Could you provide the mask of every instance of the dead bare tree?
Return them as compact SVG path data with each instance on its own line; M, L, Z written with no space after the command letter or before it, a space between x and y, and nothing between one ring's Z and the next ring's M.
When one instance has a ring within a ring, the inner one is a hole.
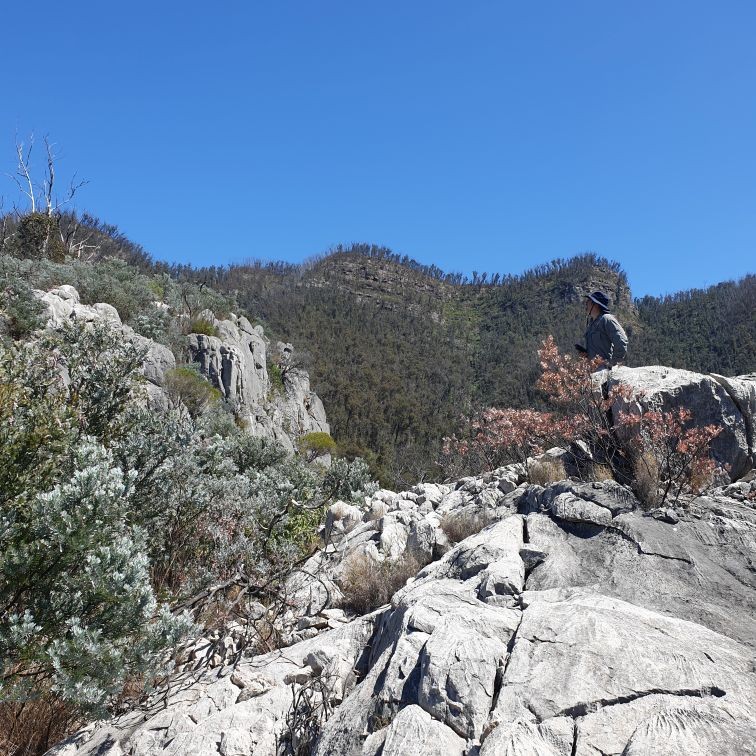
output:
M0 253L2 253L9 235L9 227L8 216L4 211L4 197L0 197Z
M71 217L74 219L66 226L65 231L61 227L61 236L64 244L68 250L68 254L80 260L90 260L96 257L101 245L98 243L92 243L96 238L95 229L82 223L78 216L67 214L66 217Z
M34 145L34 135L29 136L28 145L21 141L16 140L16 155L17 161L15 173L10 176L28 203L27 209L21 210L15 206L15 214L19 219L30 216L39 219L43 226L43 233L40 240L40 254L47 257L52 235L56 232L60 237L60 243L70 250L61 232L59 222L62 208L73 200L78 190L88 183L86 180L77 181L75 173L63 197L56 195L56 161L58 157L55 153L54 146L46 135L44 139L46 169L41 181L35 181L32 168L32 156ZM80 256L86 245L71 250Z
M29 146L26 150L23 142L16 142L16 148L17 160L16 173L10 175L18 187L20 192L29 199L30 207L30 213L36 212L36 206L37 192L33 181L31 175L30 167L34 138L32 133L29 142Z

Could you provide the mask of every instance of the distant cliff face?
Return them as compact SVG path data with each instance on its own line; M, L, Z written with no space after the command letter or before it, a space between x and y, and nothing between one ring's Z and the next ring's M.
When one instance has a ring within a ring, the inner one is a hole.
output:
M252 326L248 319L231 314L227 320L217 320L210 311L202 313L203 321L212 325L218 336L193 333L185 337L189 353L201 372L231 406L253 435L274 440L293 453L298 438L307 433L319 431L330 431L321 399L310 389L308 372L294 368L282 371L280 382L272 381L268 371L270 343L261 326ZM176 367L176 358L169 348L137 333L122 322L115 308L105 303L82 305L75 287L61 286L48 292L36 291L36 297L47 306L48 327L55 327L70 319L86 322L105 320L122 331L126 339L145 348L147 353L142 370L149 401L160 407L168 404L165 390L166 374ZM291 352L291 345L281 344L276 346L279 353Z
M203 319L211 321L219 335L190 334L187 338L190 353L202 372L247 423L250 431L255 435L274 439L293 452L297 438L311 432L329 432L329 427L321 400L310 388L308 372L297 368L277 367L281 375L280 383L274 383L268 371L270 343L260 325L252 326L247 318L232 315L226 320L218 320L210 313L204 313ZM278 342L276 352L281 356L291 352L291 345Z
M517 278L500 280L496 285L492 276L479 284L457 283L432 276L420 268L414 268L391 259L367 256L357 253L339 253L325 258L303 272L300 283L305 286L329 288L350 292L360 299L398 305L416 300L427 301L429 297L439 302L455 301L485 300L488 292L498 289L504 290L517 285ZM625 276L598 259L594 264L577 268L566 276L544 269L541 287L547 304L579 303L586 291L601 290L608 294L615 308L621 312L634 311L632 295Z
M382 308L429 316L436 321L441 318L442 304L452 300L455 294L454 286L435 279L390 260L369 257L359 254L338 254L324 259L302 276L302 286L329 289L353 295L357 302L370 302Z

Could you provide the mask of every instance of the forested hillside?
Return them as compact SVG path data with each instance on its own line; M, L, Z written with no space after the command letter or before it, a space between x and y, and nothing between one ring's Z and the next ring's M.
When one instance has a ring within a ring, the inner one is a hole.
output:
M634 351L634 364L659 363L675 367L733 375L756 371L756 275L749 275L737 282L724 282L708 288L682 292L662 298L645 297L637 301L638 312L642 326L643 339L639 339Z
M461 416L486 405L523 407L540 403L535 386L538 344L550 333L564 350L581 338L585 325L581 296L586 290L602 289L609 294L630 336L629 365L662 364L689 369L737 374L756 370L756 276L668 297L633 299L621 265L590 254L545 264L522 275L474 274L472 279L421 264L382 247L363 245L340 247L300 265L277 262L259 262L201 269L157 263L139 246L112 227L89 216L61 215L61 235L69 252L115 271L112 258L120 258L149 276L164 275L179 286L193 284L192 291L218 291L264 324L268 333L296 345L295 359L310 370L313 387L323 400L333 433L344 453L365 455L386 484L408 483L441 473L435 466L441 438L454 430ZM134 300L126 271L118 274L125 308Z
M555 261L518 276L476 274L472 280L402 258L383 248L357 244L301 266L261 263L198 271L183 269L179 273L234 293L246 308L257 313L272 329L297 344L306 345L315 388L323 398L335 436L341 443L370 456L384 481L408 483L425 474L434 475L440 440L454 429L462 415L486 405L525 407L540 404L535 385L538 346L549 333L567 351L582 337L585 325L581 294L599 288L607 292L631 339L628 365L659 364L736 374L756 370L754 277L672 297L633 300L625 274L619 265L591 254Z

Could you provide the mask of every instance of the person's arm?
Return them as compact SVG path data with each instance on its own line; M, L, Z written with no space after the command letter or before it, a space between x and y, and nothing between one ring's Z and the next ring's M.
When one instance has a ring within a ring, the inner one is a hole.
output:
M628 340L626 333L618 321L613 317L604 318L606 332L612 344L611 365L613 366L623 361L627 354Z

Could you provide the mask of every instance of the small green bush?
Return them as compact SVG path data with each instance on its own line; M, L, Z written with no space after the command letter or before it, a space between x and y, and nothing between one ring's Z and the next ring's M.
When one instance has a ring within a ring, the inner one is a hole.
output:
M275 363L268 363L267 370L271 385L271 389L272 393L276 393L283 394L285 391L285 386L283 377L283 373L280 366Z
M44 326L44 307L33 295L29 286L22 280L5 279L0 274L0 333L4 333L14 340L23 339L36 330Z
M363 498L372 494L378 489L378 482L371 480L369 467L363 459L358 458L350 462L344 459L337 459L326 472L323 479L323 489L329 497L346 501L359 501Z
M301 437L298 442L299 451L309 461L326 454L332 454L337 450L337 445L333 438L328 433L322 432L311 432Z
M198 417L211 405L221 400L221 392L215 388L206 380L192 366L184 366L168 371L165 376L165 387L170 400L174 406L184 405L192 417Z
M218 336L218 328L210 321L203 318L193 318L189 324L189 333L200 334L211 336Z
M152 309L136 315L131 322L132 327L140 334L146 337L157 341L164 342L169 332L170 320L170 316L163 310L153 306Z
M27 259L49 259L61 263L65 258L66 249L61 237L58 219L39 212L32 212L22 217L19 222L17 236L15 240L15 250L18 256Z

